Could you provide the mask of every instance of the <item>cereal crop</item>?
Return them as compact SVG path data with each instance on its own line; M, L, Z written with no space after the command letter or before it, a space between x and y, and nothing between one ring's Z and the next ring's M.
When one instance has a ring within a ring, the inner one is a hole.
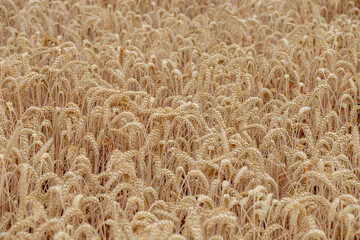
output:
M360 106L360 2L356 0L160 0L0 0L0 239L86 239L97 240L104 239L237 240L304 239L360 239Z

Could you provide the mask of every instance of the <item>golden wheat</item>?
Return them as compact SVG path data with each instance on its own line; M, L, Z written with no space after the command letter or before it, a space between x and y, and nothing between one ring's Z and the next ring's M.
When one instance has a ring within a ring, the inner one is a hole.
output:
M359 138L360 6L359 1L245 0L126 0L34 1L0 0L0 239L238 239L360 239L360 142Z

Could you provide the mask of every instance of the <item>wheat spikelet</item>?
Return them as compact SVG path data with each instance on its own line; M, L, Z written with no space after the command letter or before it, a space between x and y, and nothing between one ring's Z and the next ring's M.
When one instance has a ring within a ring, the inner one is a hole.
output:
M22 165L21 168L21 172L19 182L19 199L20 203L19 208L19 217L20 219L24 219L26 203L26 198L28 190L28 183L29 185L28 176L28 166L26 165Z
M317 229L312 229L314 230L311 230L303 236L303 239L311 239L315 238L320 239L326 239L325 233L321 230Z
M49 220L39 226L35 234L36 239L37 238L41 238L41 236L46 232L50 233L48 232L51 230L55 232L59 232L57 231L61 230L60 221L59 219L52 219L50 220Z
M186 218L185 229L186 233L185 236L189 236L189 235L193 236L194 239L203 239L202 230L199 216L197 216L193 208L191 211L190 209L190 213Z
M77 228L74 234L74 238L77 239L79 239L83 233L84 235L85 233L86 239L87 239L94 235L94 230L95 230L91 225L84 223L86 224L83 224Z
M167 239L172 240L183 240L186 239L182 236L178 234L173 234Z

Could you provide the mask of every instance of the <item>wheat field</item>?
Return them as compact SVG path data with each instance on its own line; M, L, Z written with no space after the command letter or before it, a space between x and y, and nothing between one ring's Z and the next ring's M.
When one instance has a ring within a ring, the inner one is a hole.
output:
M209 240L246 239L250 240L291 239L360 239L360 139L359 134L360 112L360 2L340 0L99 0L62 1L41 0L0 0L0 239L52 239L56 240L79 239L132 239Z

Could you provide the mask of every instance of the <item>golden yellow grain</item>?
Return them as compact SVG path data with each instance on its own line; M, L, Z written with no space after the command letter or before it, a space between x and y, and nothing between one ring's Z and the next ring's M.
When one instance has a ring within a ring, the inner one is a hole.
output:
M359 26L360 4L356 1L201 0L194 2L189 0L173 1L134 0L26 1L2 0L0 7L0 239L272 239L356 239L359 235L360 157L359 122L360 55Z

